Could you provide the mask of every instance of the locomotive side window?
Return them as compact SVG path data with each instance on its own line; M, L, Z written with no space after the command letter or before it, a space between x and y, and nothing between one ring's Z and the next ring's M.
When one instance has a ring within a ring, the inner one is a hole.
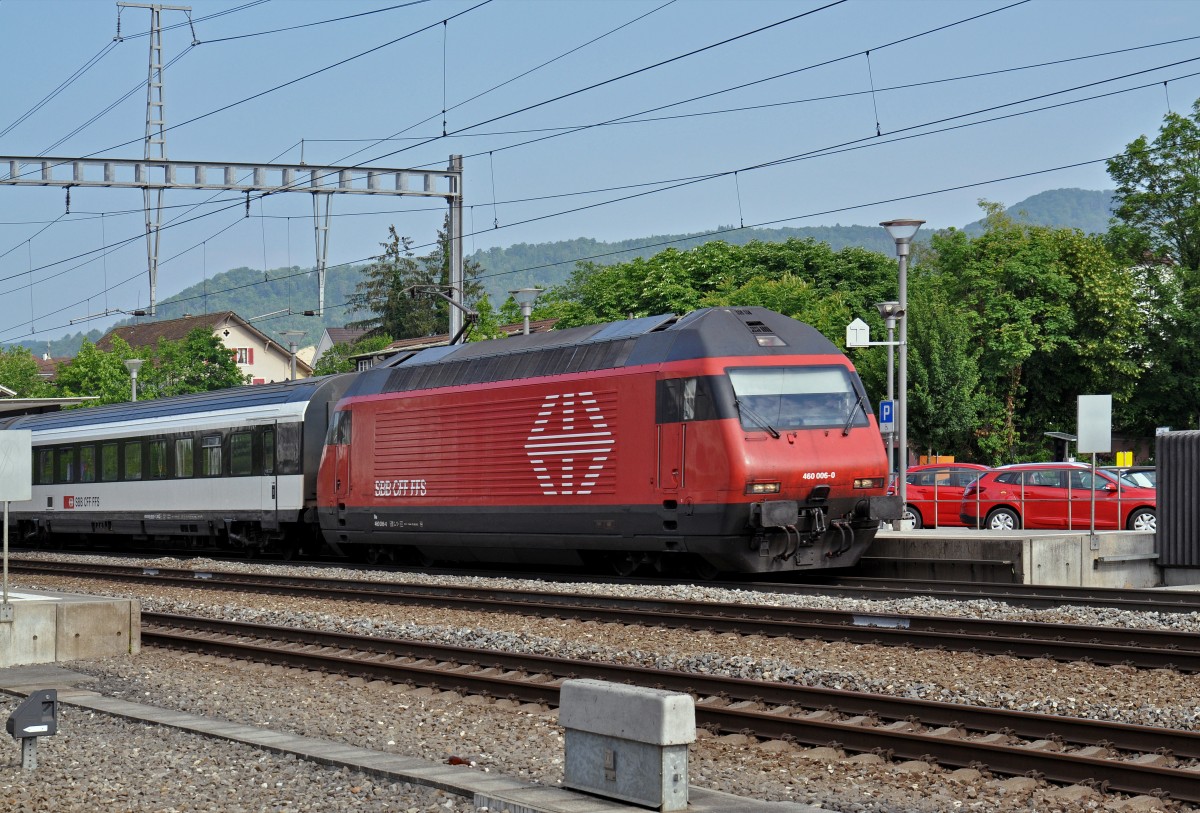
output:
M142 480L142 445L140 441L126 441L124 444L124 480Z
M148 442L149 464L147 475L149 479L162 479L167 477L167 449L165 440L154 440Z
M37 460L38 468L37 482L42 485L52 484L54 481L54 453L53 449L47 449L43 448L38 450Z
M818 367L762 367L731 369L727 371L740 408L742 428L749 430L769 428L790 429L805 427L866 426L868 422L865 397L859 404L859 388L855 383L849 370L840 366Z
M657 423L667 423L715 419L719 416L713 395L713 383L710 377L663 379L657 383Z
M101 461L100 472L102 481L107 482L112 482L119 479L118 460L118 446L115 442L102 444L101 449Z
M174 451L175 461L175 477L180 478L189 478L193 476L194 469L193 438L189 437L176 438Z
M94 446L90 445L85 445L80 448L80 482L87 483L95 482L96 478L96 450Z
M208 477L213 477L222 475L222 458L221 437L217 435L206 435L201 438L201 475Z
M64 483L72 483L75 479L75 452L74 448L60 448L58 451L58 471L57 482Z
M346 410L342 410L334 413L329 432L328 445L346 445L351 444L352 413Z
M262 470L264 475L273 475L275 470L275 433L274 429L268 428L263 431L261 436L262 452Z
M253 438L252 434L248 432L241 432L231 435L231 476L243 476L250 475L252 471L252 460Z

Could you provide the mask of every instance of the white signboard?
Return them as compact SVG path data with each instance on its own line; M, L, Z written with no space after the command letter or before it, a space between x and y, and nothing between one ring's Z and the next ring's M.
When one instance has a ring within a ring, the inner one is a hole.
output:
M0 431L0 501L23 501L32 499L32 434L30 430Z
M1111 451L1112 425L1112 395L1079 395L1078 400L1077 427L1077 453L1107 453Z
M866 322L859 318L855 318L847 327L846 332L846 344L848 348L869 346L869 327Z

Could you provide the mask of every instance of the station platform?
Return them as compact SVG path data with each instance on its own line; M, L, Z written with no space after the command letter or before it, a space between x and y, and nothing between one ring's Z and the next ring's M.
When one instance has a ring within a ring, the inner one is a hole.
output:
M0 621L0 668L30 664L41 664L137 653L140 649L140 604L137 600L41 591L22 590L8 593L13 618L9 621Z
M880 531L856 570L859 575L883 578L994 582L1034 585L1122 588L1149 588L1164 584L1155 549L1155 533L1146 531L1057 531L1017 531L1009 533L958 528L941 528L906 531Z
M149 724L169 726L203 736L231 741L332 766L343 767L386 779L431 787L472 800L477 807L487 807L491 813L632 813L649 809L556 787L534 784L507 777L361 748L321 739L311 738L106 697L81 686L93 678L50 664L0 668L0 692L22 696L41 689L57 689L59 703ZM787 802L766 802L690 786L688 813L830 813L822 808Z

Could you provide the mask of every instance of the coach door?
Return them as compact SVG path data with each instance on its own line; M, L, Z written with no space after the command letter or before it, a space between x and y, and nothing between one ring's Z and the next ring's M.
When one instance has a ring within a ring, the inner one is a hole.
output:
M256 434L259 448L258 455L261 462L260 493L260 502L264 514L269 514L272 519L277 519L279 510L277 425L273 422L258 428Z

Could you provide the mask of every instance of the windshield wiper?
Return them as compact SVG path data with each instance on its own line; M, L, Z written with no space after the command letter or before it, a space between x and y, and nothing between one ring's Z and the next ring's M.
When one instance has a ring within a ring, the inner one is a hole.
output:
M847 436L850 432L851 426L854 420L855 414L858 409L862 408L865 416L866 412L864 405L865 397L865 392L860 392L859 396L854 406L851 410L842 431L843 436Z
M744 413L755 423L766 430L773 438L778 439L781 437L780 433L765 420L764 418L749 407L743 404L739 399L735 398L734 402L740 413Z

